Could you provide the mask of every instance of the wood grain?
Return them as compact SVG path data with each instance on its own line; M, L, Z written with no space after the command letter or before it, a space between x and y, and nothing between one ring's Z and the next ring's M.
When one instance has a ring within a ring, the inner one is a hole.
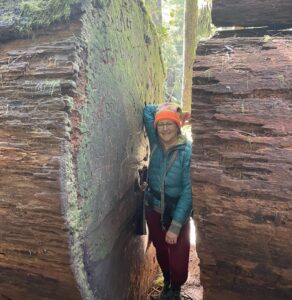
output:
M192 122L194 143L192 162L192 170L195 216L198 235L197 249L200 260L202 283L205 289L204 299L230 299L230 293L249 294L245 299L288 299L291 295L292 273L292 244L291 240L292 226L292 106L291 80L292 74L291 39L273 38L266 41L262 38L229 38L227 39L214 39L200 43L194 68L193 87ZM221 298L211 298L219 293ZM254 290L259 292L252 298ZM233 294L232 299L237 299ZM224 289L227 293L224 297Z

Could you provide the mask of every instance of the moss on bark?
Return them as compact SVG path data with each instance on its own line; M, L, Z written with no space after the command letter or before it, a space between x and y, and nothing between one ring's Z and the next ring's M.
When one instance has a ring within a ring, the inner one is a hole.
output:
M34 28L39 28L46 27L56 22L67 20L70 16L74 8L81 4L81 0L11 0L7 1L5 0L1 0L0 5L0 25L4 25L6 24L12 27L14 31L21 33L30 31Z

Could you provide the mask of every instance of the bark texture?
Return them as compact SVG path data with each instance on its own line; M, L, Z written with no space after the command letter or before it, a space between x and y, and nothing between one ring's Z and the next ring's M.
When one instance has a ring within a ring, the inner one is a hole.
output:
M243 1L225 0L213 0L212 20L215 26L238 26L249 27L266 26L277 29L282 28L288 28L292 27L292 20L291 16L292 8L292 0L247 0Z
M77 73L76 63L72 58L78 46L72 35L76 30L76 26L71 25L61 30L53 31L54 36L50 35L43 36L34 42L30 40L17 41L0 45L0 76L1 80L0 91L0 121L1 125L0 134L0 183L1 187L0 198L0 230L1 236L0 253L0 299L62 299L66 294L69 299L81 299L71 268L69 233L66 224L62 190L60 182L62 177L61 172L65 150L68 145L68 140L70 99L76 84L74 79Z
M292 233L292 100L292 60L291 56L292 42L290 38L227 38L215 39L200 43L194 68L193 87L192 122L194 143L192 165L193 188L196 224L198 233L197 248L201 269L201 280L204 287L204 299L220 300L231 299L268 300L292 299L292 243L290 237Z
M144 103L161 98L164 73L156 34L141 1L101 1L85 2L82 19L52 26L41 31L32 31L33 38L12 40L7 32L0 46L0 246L0 298L17 300L98 299L142 299L151 284L156 271L154 248L147 245L147 236L141 237L134 234L135 211L134 182L137 168L146 161L146 141L143 130L142 115Z

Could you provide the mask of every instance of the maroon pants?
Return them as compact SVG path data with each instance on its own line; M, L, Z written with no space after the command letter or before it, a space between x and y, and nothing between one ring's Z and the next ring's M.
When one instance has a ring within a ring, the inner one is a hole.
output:
M149 231L149 235L150 239L153 243L156 250L156 256L161 269L164 274L169 273L172 286L178 287L182 285L186 282L188 275L188 269L190 246L190 222L188 221L182 228L179 235L177 243L173 245L166 243L165 238L167 230L162 230L160 219L161 215L155 211L147 209L146 212L146 218Z

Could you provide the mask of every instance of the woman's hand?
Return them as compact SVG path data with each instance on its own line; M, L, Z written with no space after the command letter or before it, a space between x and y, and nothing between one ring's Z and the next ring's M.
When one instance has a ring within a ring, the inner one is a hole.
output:
M166 243L171 244L176 244L177 242L178 235L172 232L168 231L167 231L165 239Z

